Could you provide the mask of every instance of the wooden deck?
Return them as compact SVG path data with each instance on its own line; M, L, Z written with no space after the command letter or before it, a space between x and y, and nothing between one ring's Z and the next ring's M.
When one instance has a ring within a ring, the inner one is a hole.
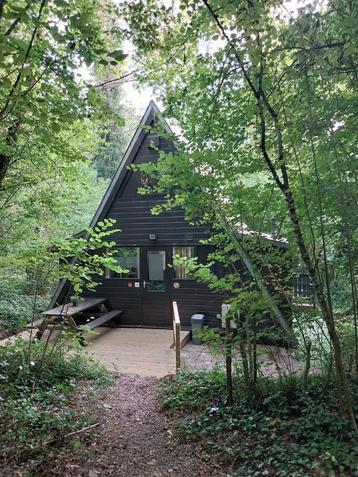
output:
M104 365L108 370L123 373L132 373L147 376L154 376L161 377L171 373L175 373L175 350L171 347L173 340L173 334L172 330L154 329L132 328L97 328L95 334L87 335L85 337L90 344L80 352L91 356ZM185 343L190 337L188 331L181 331L181 341Z
M85 355L89 355L105 366L108 370L120 373L131 373L146 376L151 376L162 377L170 373L175 373L175 351L171 346L173 342L173 334L172 330L154 329L132 328L117 328L100 327L88 334L84 334L85 339L90 343L79 351ZM181 331L181 341L184 345L190 338L190 332L186 331ZM27 341L30 336L30 331L24 331L16 336ZM0 341L0 346L15 340L15 336Z

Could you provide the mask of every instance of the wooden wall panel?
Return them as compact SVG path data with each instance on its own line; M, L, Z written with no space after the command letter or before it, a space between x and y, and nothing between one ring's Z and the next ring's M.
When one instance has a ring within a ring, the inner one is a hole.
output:
M184 220L184 211L180 209L170 210L155 216L151 213L151 209L163 201L163 197L151 195L144 196L137 193L137 189L141 185L139 172L128 170L120 187L105 216L116 219L116 228L122 229L120 233L113 235L113 239L118 245L129 246L149 246L154 244L148 238L148 234L156 234L156 240L155 245L171 247L177 245L199 246L200 240L208 238L207 227L192 226ZM153 299L149 301L142 296L143 290L141 281L141 288L128 288L128 279L108 279L98 277L100 284L95 292L87 292L86 296L95 296L105 297L112 308L120 309L124 311L121 321L122 325L133 326L148 325L148 320L144 319L143 306L146 306L145 315L150 317L150 326L171 327L171 321L170 310ZM222 296L209 290L206 285L192 281L171 279L168 299L177 301L183 328L190 328L190 317L195 313L204 313L206 317L205 324L215 326L219 324L217 316L221 309ZM151 134L146 134L133 162L137 164L156 160L158 154L149 146L154 142L159 143ZM161 137L159 142L161 150L174 151L174 145ZM172 284L175 280L180 283L180 289L173 289ZM200 255L205 256L207 252L202 250Z

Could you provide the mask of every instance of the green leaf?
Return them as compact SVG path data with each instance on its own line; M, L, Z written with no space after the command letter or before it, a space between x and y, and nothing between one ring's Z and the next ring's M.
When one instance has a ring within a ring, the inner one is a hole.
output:
M118 62L120 62L124 61L125 57L126 59L128 55L123 52L122 50L116 50L109 53L108 52L108 56L112 57L113 58Z

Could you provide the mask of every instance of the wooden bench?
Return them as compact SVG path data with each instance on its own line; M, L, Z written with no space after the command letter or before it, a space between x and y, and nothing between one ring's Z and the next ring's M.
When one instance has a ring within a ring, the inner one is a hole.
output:
M102 298L90 298L81 300L75 305L72 303L67 303L41 313L44 317L42 321L38 326L38 330L35 336L40 340L48 326L55 326L58 324L62 324L67 327L71 331L75 333L80 337L80 341L84 342L81 336L82 330L77 324L75 320L77 316L89 311L97 308L101 314L86 325L89 329L93 329L106 323L123 313L122 310L115 310L109 311L105 304L106 299Z
M36 320L32 322L26 324L25 327L25 328L32 329L36 329L40 327L43 321L42 317L41 319Z
M101 315L97 318L84 325L86 327L92 330L108 322L114 318L119 316L124 313L123 312L122 310L113 310Z

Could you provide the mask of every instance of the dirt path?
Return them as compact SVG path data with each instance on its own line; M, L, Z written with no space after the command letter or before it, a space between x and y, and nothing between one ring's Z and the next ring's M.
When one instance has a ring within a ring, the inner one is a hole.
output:
M123 375L118 377L110 388L91 398L87 404L83 402L99 420L99 427L81 436L82 445L74 451L68 448L51 460L51 469L43 470L39 475L102 477L199 477L217 477L224 475L216 468L204 462L199 449L194 445L178 444L171 435L170 429L172 422L159 408L157 394L158 379L133 375Z

